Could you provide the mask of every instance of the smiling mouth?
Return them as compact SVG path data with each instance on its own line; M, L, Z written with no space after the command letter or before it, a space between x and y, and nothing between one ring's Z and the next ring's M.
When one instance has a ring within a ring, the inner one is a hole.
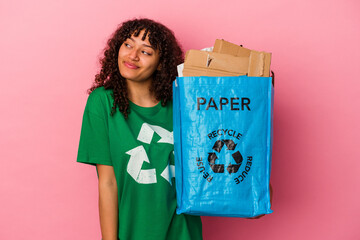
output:
M135 65L128 62L125 62L124 60L124 65L128 68L132 69L136 69L139 68L139 67Z

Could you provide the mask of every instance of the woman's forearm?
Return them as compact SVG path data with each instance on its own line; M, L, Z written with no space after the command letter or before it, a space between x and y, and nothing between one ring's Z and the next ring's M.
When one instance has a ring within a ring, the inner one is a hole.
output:
M118 226L118 207L117 190L117 186L105 186L101 186L99 183L99 207L100 223L102 235L102 240L117 240Z
M102 240L118 240L118 202L117 187L116 180L110 180L106 178L102 178L99 171L99 208L100 224L102 236Z

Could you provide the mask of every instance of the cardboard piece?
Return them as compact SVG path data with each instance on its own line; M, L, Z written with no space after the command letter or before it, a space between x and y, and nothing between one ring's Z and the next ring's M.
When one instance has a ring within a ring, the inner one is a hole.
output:
M183 76L233 76L246 75L248 70L249 58L245 57L237 57L225 54L204 51L196 50L189 50L186 55L184 65Z
M222 40L216 39L214 46L213 51L214 52L220 53L227 54L240 57L250 57L251 50L235 44Z
M252 76L269 77L270 75L271 54L263 51L259 51L251 50L235 44L228 42L224 40L217 39L215 42L213 52L227 54L239 57L249 57L249 63L248 76Z
M217 39L212 52L194 50L190 50L186 52L184 65L183 76L237 76L242 75L266 77L270 76L271 53L255 51L237 45L226 41Z
M271 57L271 53L262 52L254 51L252 50L250 54L249 61L249 63L248 76L252 76L269 77L270 75L270 67Z

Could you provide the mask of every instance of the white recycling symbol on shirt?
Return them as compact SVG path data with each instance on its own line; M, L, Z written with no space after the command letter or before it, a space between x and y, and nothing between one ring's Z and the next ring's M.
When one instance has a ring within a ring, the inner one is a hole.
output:
M134 180L139 183L144 184L150 184L157 183L156 172L156 168L150 169L141 169L144 161L150 163L144 147L141 145L126 152L130 157L127 167L127 171ZM157 143L163 143L174 144L173 139L173 132L170 132L163 128L155 125L151 125L147 123L143 123L139 133L137 139L138 140L144 143L150 144L155 131L161 138ZM172 185L171 179L175 176L175 166L168 164L160 175L165 179Z

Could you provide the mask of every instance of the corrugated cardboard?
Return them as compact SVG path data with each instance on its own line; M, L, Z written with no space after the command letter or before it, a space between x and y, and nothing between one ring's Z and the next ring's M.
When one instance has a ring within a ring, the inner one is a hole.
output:
M197 50L189 50L186 54L184 65L183 76L233 76L246 75L248 71L249 65L249 57L237 57L226 54L217 53Z
M252 50L250 54L249 61L249 63L248 76L252 76L269 77L270 75L270 67L271 57L271 53L262 52L254 51Z
M217 39L215 42L214 48L212 52L195 50L190 50L186 53L184 65L183 76L237 76L242 75L266 77L270 76L271 53L255 51L243 47L226 41Z
M261 52L248 49L238 45L228 42L224 40L217 39L215 42L213 52L232 55L239 57L249 57L249 67L247 72L249 76L254 76L269 77L270 75L271 53L261 51Z
M213 50L213 52L227 54L240 57L250 57L251 50L235 44L222 40L217 39L215 42Z

